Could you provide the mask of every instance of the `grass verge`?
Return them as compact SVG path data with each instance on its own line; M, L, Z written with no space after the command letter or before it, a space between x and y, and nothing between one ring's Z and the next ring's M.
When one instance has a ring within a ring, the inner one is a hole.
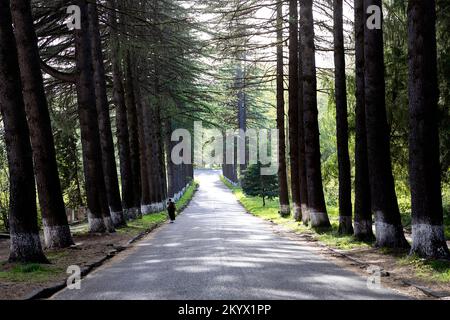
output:
M438 282L446 283L450 283L450 261L438 260L426 260L421 258L417 256L407 256L399 259L399 264L402 265L415 267L414 268L417 277L424 280L432 280Z
M162 211L160 212L142 216L142 218L127 222L127 226L123 228L117 230L117 232L126 233L132 235L137 235L143 232L152 228L156 225L164 222L168 220L168 216L166 211ZM180 214L188 204L193 197L199 185L197 181L193 181L187 188L183 196L176 202L177 210Z
M57 275L64 271L60 268L51 265L31 264L14 264L2 263L0 266L1 267L0 274L0 280L11 282L44 282L49 280L56 275Z

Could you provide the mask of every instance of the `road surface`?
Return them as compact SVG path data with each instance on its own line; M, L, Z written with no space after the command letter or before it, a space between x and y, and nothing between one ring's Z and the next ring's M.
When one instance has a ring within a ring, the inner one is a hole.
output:
M217 172L199 170L196 177L200 182L200 188L188 207L175 223L165 225L137 244L136 248L122 258L116 257L111 263L88 276L81 284L81 290L65 290L54 296L53 299L87 299L91 300L114 299L157 299L203 300L214 299L238 300L257 299L267 300L276 299L394 299L402 298L392 291L383 289L372 290L367 287L367 279L337 266L316 253L302 247L298 242L284 238L274 233L267 223L246 213L236 200L233 194L221 183Z

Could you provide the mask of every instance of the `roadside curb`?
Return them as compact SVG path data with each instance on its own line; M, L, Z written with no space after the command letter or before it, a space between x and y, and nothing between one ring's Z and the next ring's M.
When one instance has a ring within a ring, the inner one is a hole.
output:
M419 290L425 294L430 297L439 299L446 298L450 297L450 293L448 292L441 292L435 291L429 288L422 286L410 281L406 280L400 280L406 285L408 285L414 287Z

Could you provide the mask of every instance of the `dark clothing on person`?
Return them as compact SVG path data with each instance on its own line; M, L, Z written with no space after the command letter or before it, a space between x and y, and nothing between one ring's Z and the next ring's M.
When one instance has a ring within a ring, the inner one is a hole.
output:
M170 218L172 220L170 221L175 221L176 217L175 211L176 213L176 208L175 203L170 201L168 204L167 210Z

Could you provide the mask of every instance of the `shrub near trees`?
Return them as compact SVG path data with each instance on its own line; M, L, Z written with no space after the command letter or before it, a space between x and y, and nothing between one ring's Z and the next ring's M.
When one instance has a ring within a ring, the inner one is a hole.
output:
M261 197L264 207L266 204L266 199L272 199L278 196L278 179L276 175L262 175L261 172L262 165L258 161L258 164L252 165L248 167L243 176L241 184L242 184L242 188L245 194L250 196Z
M412 253L429 258L449 258L443 224L442 185L448 190L448 181L440 179L448 176L448 92L447 70L448 50L448 17L444 14L436 15L448 6L444 1L419 1L373 0L353 0L354 21L349 22L343 9L345 2L337 0L264 1L273 11L271 32L276 41L272 42L273 61L277 66L272 78L277 84L277 126L280 131L279 166L279 190L280 212L284 214L289 203L284 186L289 182L294 209L294 219L300 220L299 202L304 223L316 228L330 228L325 198L339 205L339 233L352 234L359 240L376 240L376 246L407 249L411 246L406 240L402 220L411 208L412 224ZM331 137L320 136L329 117L320 113L325 111L316 98L324 95L324 83L336 117L335 149L331 150L318 142ZM317 51L334 51L334 70L325 70L316 66ZM336 194L324 189L325 179L338 185ZM283 88L288 78L289 106L285 105ZM250 11L256 10L238 1L246 11L240 17L247 20ZM283 136L288 122L289 144L285 151L285 137ZM349 74L348 61L354 62L355 74ZM243 44L239 49L251 51L253 47ZM285 158L290 166L286 177ZM366 12L375 5L379 10ZM288 62L284 48L290 52ZM401 209L399 204L398 193L401 193ZM352 202L352 188L354 192L354 208ZM236 9L235 15L240 16L240 9ZM388 27L384 28L383 14ZM409 206L404 199L412 199ZM376 23L367 25L367 19ZM320 24L315 14L320 14ZM375 235L372 231L375 220ZM289 68L283 68L286 62Z

